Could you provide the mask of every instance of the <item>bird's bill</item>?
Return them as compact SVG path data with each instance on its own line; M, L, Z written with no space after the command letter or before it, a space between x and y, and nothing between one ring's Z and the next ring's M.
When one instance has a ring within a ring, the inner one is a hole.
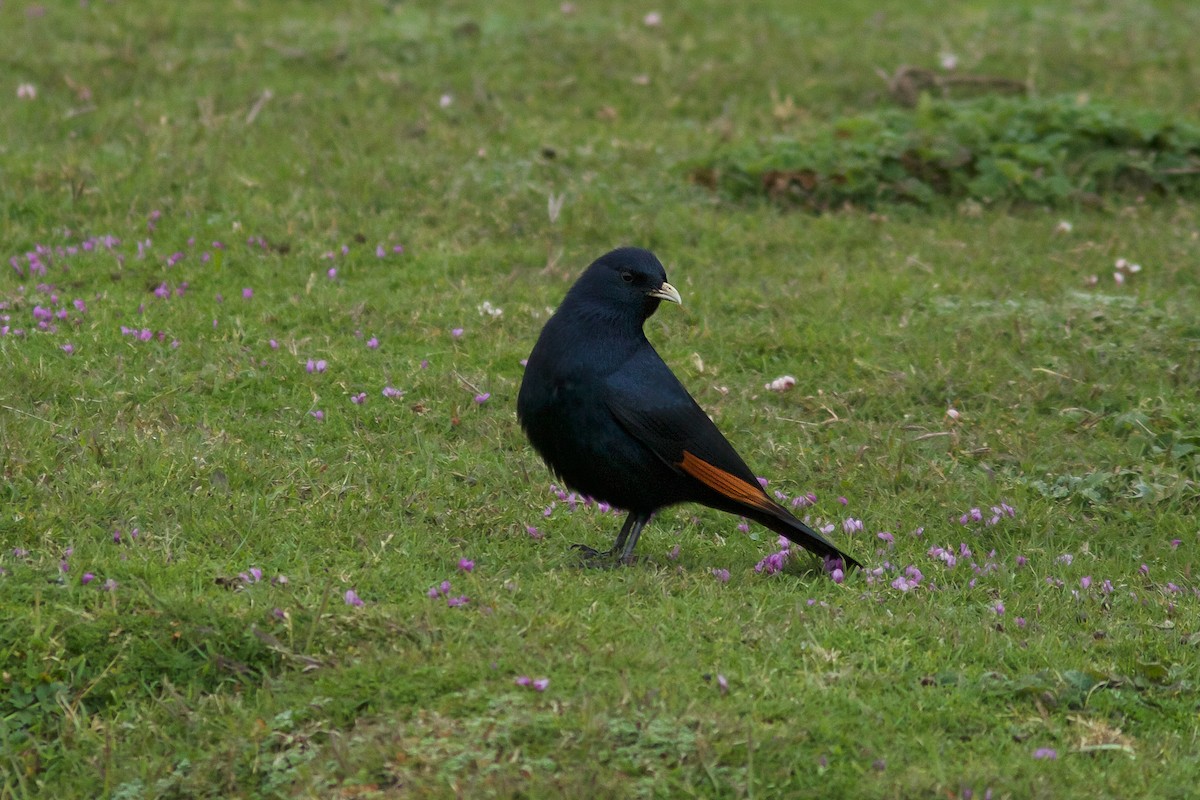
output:
M677 289L668 282L664 282L660 287L649 292L648 295L661 300L665 300L682 305L681 297Z

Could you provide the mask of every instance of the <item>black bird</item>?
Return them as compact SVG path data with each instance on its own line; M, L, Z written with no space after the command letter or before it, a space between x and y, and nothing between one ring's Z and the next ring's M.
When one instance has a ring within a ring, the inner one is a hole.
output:
M629 563L640 533L656 509L684 502L694 502L751 519L807 549L848 566L861 565L769 497L749 468L666 365L644 335L643 325L664 300L681 304L679 292L667 281L664 267L650 251L631 247L617 249L599 258L584 271L545 326L528 359L517 403L518 418L532 444L549 466L571 489L629 512L612 549L605 554L579 545L590 557Z

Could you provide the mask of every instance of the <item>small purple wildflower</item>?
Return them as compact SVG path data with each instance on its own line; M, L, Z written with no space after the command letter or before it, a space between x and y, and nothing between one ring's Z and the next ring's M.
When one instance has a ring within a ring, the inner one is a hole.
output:
M544 537L535 526L527 525L525 528L527 533L531 538L536 539L540 539Z
M1001 616L1005 614L1005 604L1001 601L997 601L993 606L993 610L996 615Z
M69 342L62 344L61 347L62 351L68 355L74 354L74 346Z
M902 575L894 579L891 584L892 588L902 592L907 592L917 587L919 585Z
M465 572L473 572L476 563L473 560L462 557L458 563L458 570Z
M447 605L450 607L456 607L468 604L470 600L464 595L453 597L447 597Z
M1147 564L1143 563L1139 568L1139 573L1144 576L1148 576L1149 572L1149 568Z
M474 402L481 405L485 403L490 399L491 395L489 392L483 392L485 393L477 394L474 398Z
M90 572L85 572L81 577L81 585L87 585L94 581L96 576Z
M1056 749L1052 748L1040 748L1034 751L1033 756L1034 759L1043 760L1056 760L1058 756Z
M377 337L372 336L366 343L366 347L369 349L377 349L379 346L379 341Z
M530 686L532 684L532 680L529 676L521 675L514 678L514 683L519 686L526 687Z
M382 395L387 398L395 398L402 397L405 393L403 390L397 389L389 385L384 387L382 391Z
M331 280L335 280L337 277L337 269L334 267L330 267L327 271L327 277Z
M243 299L248 300L253 298L254 293L252 288L243 288L242 293Z
M749 526L748 521L743 517L739 523L738 522L737 529L738 531L744 533L749 533Z
M1026 618L1022 617L1015 618L1015 623L1018 628L1024 628L1027 623Z
M279 347L279 343L274 339L269 339L269 345L272 350L277 350Z
M104 591L109 592L115 591L118 587L118 582L112 578L108 578L100 588Z
M351 402L357 405L362 405L366 402L367 396L365 392L361 392L351 396Z
M835 584L839 584L843 583L844 579L844 572L842 568L834 568L830 574L831 578Z
M315 418L318 421L324 421L324 412L321 410L314 410L309 412L311 416Z
M375 253L378 258L384 258L386 255L386 250L382 244L378 244Z
M717 678L717 684L721 694L727 694L729 690L729 686L727 678L722 674L718 673Z
M435 599L439 597L441 593L437 586L432 586L427 591L427 596L431 599Z
M464 333L464 329L460 327L455 328L451 329L451 333L452 337L457 339L462 337Z
M347 589L344 595L344 600L345 604L356 607L360 607L364 605L364 601L359 596L354 589Z
M850 535L863 530L863 523L861 519L857 519L852 517L847 517L842 524L843 530L845 534Z
M757 477L758 484L765 490L769 483L768 479L764 477Z
M534 689L539 692L545 692L550 683L549 678L540 678L535 680L531 683Z
M1015 560L1016 566L1021 568L1027 564L1027 558L1023 555L1018 555Z
M894 538L892 534L888 532L880 532L877 534L877 538L890 546L892 546L894 542Z
M726 569L712 568L711 573L720 583L727 583L730 579L730 572Z
M1085 576L1080 579L1081 588L1085 590L1089 588L1092 582L1092 578L1089 576Z
M1073 560L1073 555L1069 553L1064 553L1055 559L1056 563L1064 564L1068 566L1072 564Z

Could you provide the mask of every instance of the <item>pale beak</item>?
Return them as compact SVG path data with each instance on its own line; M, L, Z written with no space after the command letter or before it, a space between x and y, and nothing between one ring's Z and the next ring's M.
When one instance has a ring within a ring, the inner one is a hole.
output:
M648 296L682 305L681 297L677 289L668 282L664 282L659 288L648 292Z

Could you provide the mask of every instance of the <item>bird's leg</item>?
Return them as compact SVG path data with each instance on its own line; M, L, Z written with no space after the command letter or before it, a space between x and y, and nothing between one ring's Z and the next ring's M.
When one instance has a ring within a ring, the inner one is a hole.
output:
M574 544L573 548L581 551L583 559L588 566L611 566L615 562L628 563L640 532L648 518L631 512L627 517L612 548L608 551L602 552L583 544Z
M614 546L613 551L620 549L619 563L629 564L633 563L633 553L643 528L650 518L650 514L636 514L631 512Z

